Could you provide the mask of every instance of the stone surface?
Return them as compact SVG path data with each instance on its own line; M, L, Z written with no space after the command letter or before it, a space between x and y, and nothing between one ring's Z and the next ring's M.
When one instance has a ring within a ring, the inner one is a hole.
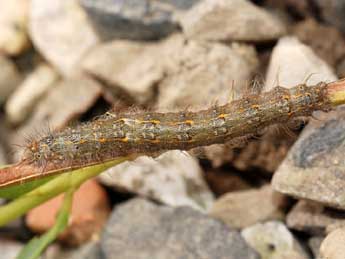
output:
M282 195L275 193L269 184L258 189L253 189L227 193L216 200L210 212L210 215L225 222L229 226L235 228L244 228L257 223L269 220L278 220L284 218L283 208L286 203Z
M292 234L283 223L276 221L273 221L262 224L256 224L241 231L242 235L247 242L252 247L260 254L262 259L307 259L309 258L306 253L298 242L293 236Z
M84 54L93 46L98 42L98 38L91 26L88 22L86 13L79 5L77 0L53 0L48 2L44 0L32 0L31 3L29 32L34 45L40 53L60 71L64 75L71 75L76 73L77 65Z
M229 46L218 43L203 43L192 41L186 41L182 35L175 35L157 43L146 44L126 41L115 41L101 45L84 58L82 65L84 70L108 82L113 88L125 93L139 103L144 103L151 100L158 88L159 94L157 107L162 108L173 108L197 105L202 107L206 104L213 104L217 101L221 103L229 101L232 94L231 85L235 82L234 96L238 96L243 90L246 81L250 79L258 64L256 53L253 47L246 45L233 44Z
M323 259L341 259L345 258L345 228L340 228L330 233L324 240L321 245L320 250L320 258Z
M179 18L182 27L185 34L190 38L205 40L228 41L264 41L276 39L280 37L286 33L285 25L277 18L265 10L256 6L249 1L245 0L205 0L197 4Z
M58 75L55 70L46 64L41 64L31 73L25 79L10 97L7 101L5 107L7 118L12 124L16 124L20 123L26 119L30 114L39 100L52 88L54 84L58 79Z
M344 32L345 32L345 22L343 18L343 15L345 11L345 1L343 0L313 0L312 2L318 7L321 17L327 22L335 26Z
M15 259L20 251L23 247L23 244L22 244L17 241L12 240L8 239L0 238L0 244L1 258L11 259Z
M21 76L18 71L15 64L9 59L4 56L0 55L0 68L1 66L0 73L0 104L2 104L15 89L17 87L21 80Z
M309 47L303 44L295 37L285 37L280 39L276 46L274 47L266 77L266 82L264 90L267 91L278 85L286 87L291 87L305 82L309 85L315 84L321 81L334 81L337 79L331 67L317 56Z
M131 0L127 1L119 0L101 0L97 1L87 0L80 0L81 5L85 8L96 30L104 40L115 39L147 40L160 38L166 36L176 30L177 30L177 25L174 20L173 16L177 12L183 11L188 9L200 0L157 0L153 1L145 0Z
M60 240L70 245L77 245L85 242L93 238L97 238L98 235L110 213L110 205L105 190L94 180L89 180L80 187L75 193L73 199L72 211L70 216L68 228L59 236ZM54 225L56 216L63 200L63 196L61 195L29 211L26 217L26 224L32 231L40 233L47 231Z
M153 96L154 92L154 88L158 81L163 78L164 71L159 60L157 55L158 49L152 44L127 41L113 41L98 46L85 57L82 63L82 68L89 73L102 79L109 83L115 91L123 92L139 103L144 103L150 100Z
M206 210L213 204L213 196L203 178L203 173L196 159L186 153L177 150L167 152L155 159L148 157L140 157L133 162L125 162L104 172L100 177L101 182L115 188L124 188L129 191L137 193L151 198L172 206L190 206L197 209Z
M191 208L186 207L170 208L172 207L159 206L151 202L141 199L135 199L118 206L113 212L102 235L101 246L106 259L115 259L119 258L124 259L171 259L180 258L197 259L204 258L221 259L258 258L257 254L245 243L238 232L230 230L227 226L214 219L210 218Z
M325 207L321 204L313 202L301 200L292 209L287 216L287 223L288 227L297 230L306 232L312 234L323 235L333 229L340 225L345 225L345 212L329 209Z
M308 19L296 24L293 28L293 32L298 38L302 42L307 45L311 47L316 54L323 60L327 62L330 66L334 67L345 54L345 44L342 33L334 27L321 24L312 19Z
M65 258L72 259L104 259L103 255L102 254L100 246L100 242L98 240L96 241L91 241L85 244L84 244L77 248L65 247L57 245L50 245L45 252L42 257L42 259L67 259Z
M85 77L76 77L61 81L54 85L47 95L38 103L32 116L22 130L31 129L38 126L43 128L48 122L51 129L60 129L66 126L71 121L87 111L100 97L104 96L103 90L100 84L93 80Z
M229 46L218 43L204 43L193 41L188 41L180 50L175 52L174 59L178 65L170 66L166 77L159 83L159 93L157 106L161 109L165 108L168 109L180 108L200 109L208 107L216 103L223 104L228 102L241 96L246 90L247 83L250 79L258 65L258 61L255 50L252 46L234 43ZM167 48L177 48L171 45Z
M300 137L291 149L287 157L274 175L272 182L274 189L280 192L297 197L316 201L334 208L345 208L345 197L343 191L345 187L345 166L343 156L345 149L344 141L345 137L344 133L345 125L345 111L344 107L339 107L337 111L326 113L318 113L317 120L312 120L304 130Z
M0 1L0 53L4 53L10 55L16 55L20 54L30 45L29 40L27 35L28 17L30 1L26 0L12 0L10 1Z

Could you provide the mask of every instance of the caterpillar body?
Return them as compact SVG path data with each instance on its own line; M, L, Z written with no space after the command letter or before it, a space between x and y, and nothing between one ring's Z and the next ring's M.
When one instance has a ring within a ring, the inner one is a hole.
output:
M76 168L130 155L151 154L173 149L188 150L195 147L227 142L232 139L254 133L271 124L286 122L295 116L308 116L315 110L328 110L331 106L327 96L326 83L320 83L315 86L308 86L302 84L290 89L278 87L269 92L258 95L251 95L225 105L195 112L171 112L167 113L151 112L119 113L108 112L96 120L50 134L29 144L22 162L31 163L40 167L54 164L54 168Z

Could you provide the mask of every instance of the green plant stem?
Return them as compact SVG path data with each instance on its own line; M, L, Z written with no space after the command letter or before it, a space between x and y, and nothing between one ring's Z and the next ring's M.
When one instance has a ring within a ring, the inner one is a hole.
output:
M128 160L127 156L111 161L101 164L83 168L73 171L67 172L56 178L21 196L9 203L1 207L0 208L0 226L6 225L7 223L24 214L29 210L50 199L66 191L72 187L77 188L84 182L89 179L99 174L105 170L122 162Z
M72 188L66 191L63 203L60 209L54 225L50 230L39 238L35 237L22 249L20 253L17 257L17 259L34 259L38 258L48 245L54 241L60 233L64 231L64 230L68 224L68 222L71 210L75 188Z

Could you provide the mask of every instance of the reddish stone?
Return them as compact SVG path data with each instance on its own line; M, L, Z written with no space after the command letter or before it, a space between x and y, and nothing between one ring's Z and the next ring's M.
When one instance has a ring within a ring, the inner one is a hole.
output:
M78 191L74 194L72 209L72 212L70 216L69 225L63 233L59 236L59 240L70 245L78 245L85 242L96 235L101 230L111 211L109 201L105 190L94 180L89 180L80 187ZM27 226L33 231L38 233L42 233L47 231L54 225L57 214L62 204L63 199L63 195L61 195L33 209L27 214L26 221Z

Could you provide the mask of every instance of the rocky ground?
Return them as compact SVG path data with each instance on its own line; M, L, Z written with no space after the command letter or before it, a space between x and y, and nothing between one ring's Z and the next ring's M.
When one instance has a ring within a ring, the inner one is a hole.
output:
M23 145L25 136L50 128L59 130L69 124L90 119L114 106L119 109L135 106L146 109L169 110L206 108L216 103L222 104L251 92L268 91L278 84L289 88L304 81L312 84L322 81L329 82L345 76L345 0L276 0L126 0L14 0L0 2L0 164L12 163L18 159L13 144ZM76 194L69 227L45 253L42 258L137 259L226 259L260 258L265 259L345 259L345 108L341 107L330 113L315 113L311 119L305 118L291 125L270 127L257 138L243 143L234 149L226 145L214 145L190 154L179 151L169 151L156 158L142 157L110 169L99 177L84 184ZM0 258L12 258L34 234L44 232L52 226L63 197L58 197L31 211L25 216L0 229Z

